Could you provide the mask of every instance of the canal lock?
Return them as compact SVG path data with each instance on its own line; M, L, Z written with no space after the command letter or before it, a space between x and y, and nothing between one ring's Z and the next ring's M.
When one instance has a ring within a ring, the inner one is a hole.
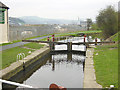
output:
M52 53L52 54L50 53L44 56L44 58L42 58L39 60L38 60L30 66L25 69L25 71L22 71L17 74L9 79L11 81L17 82L33 86L33 87L42 88L49 88L49 85L53 83L63 86L67 88L83 88L84 71L85 61L85 54L79 53L79 51L86 51L86 46L82 45L73 45L73 50L77 51L76 52L72 52L66 53L68 52ZM71 37L71 38L59 41L60 42L83 42L83 37ZM55 50L67 50L67 46L65 45L56 45L55 48ZM3 87L14 88L14 89L18 87L4 84ZM86 40L87 42L87 39Z

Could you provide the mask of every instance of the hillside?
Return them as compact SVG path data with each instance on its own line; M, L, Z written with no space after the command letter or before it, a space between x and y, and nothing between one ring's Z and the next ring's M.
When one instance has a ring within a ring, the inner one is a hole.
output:
M71 20L57 19L52 19L42 18L35 16L23 16L25 17L20 17L21 21L22 20L27 24L76 24L77 22L77 20Z
M30 24L78 24L79 23L78 20L72 20L58 19L51 19L45 18L41 18L37 16L25 16L21 17L15 17L17 18L13 17L9 17L9 24L12 25L17 25ZM85 25L84 21L83 20L79 20L81 21L81 25Z
M120 34L120 32L119 32L115 34L114 35L107 39L107 41L116 41L117 43L119 36L118 34Z
M22 20L18 18L10 17L9 18L9 24L12 25L22 25L26 23Z

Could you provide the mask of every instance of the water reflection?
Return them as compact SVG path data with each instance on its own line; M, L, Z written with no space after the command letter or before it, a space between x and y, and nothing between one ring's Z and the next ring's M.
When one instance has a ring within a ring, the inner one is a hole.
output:
M41 60L36 61L36 62L27 68L26 67L26 72L22 71L15 76L10 79L12 81L13 81L17 82L22 83L33 86L33 87L42 88L49 88L49 85L53 83L57 84L58 85L63 86L67 88L82 88L83 86L83 79L84 75L83 74L84 69L84 64L85 58L84 54L79 53L79 51L77 52L68 52L70 53L66 52L65 55L63 51L62 54L56 53L55 53L51 55L46 56L45 55L46 59L44 58ZM76 50L86 51L85 50L85 46L81 45L73 45L73 49ZM82 42L82 40L79 36L79 38L77 38L65 40L61 41L67 42L69 41L78 42ZM60 49L64 50L66 46L64 45L62 46L56 45L55 49L59 50Z
M53 83L57 84L58 85L63 86L67 88L82 88L83 86L83 71L85 56L80 54L79 53L75 54L68 52L65 55L63 51L62 54L56 53L50 56L48 61L47 61L45 65L41 66L41 68L40 68L33 74L32 75L32 76L25 81L23 82L34 87L43 88L49 88L49 85ZM65 40L59 41L62 42L71 42L69 41L76 42L82 42L82 41L81 37L77 38L75 38L77 37ZM55 50L66 50L67 48L67 46L65 45L55 45ZM81 50L85 51L85 46L81 45L82 46L78 45L73 45L73 49L77 50Z
M85 59L85 57L83 56L72 54L73 55L69 54L60 54L56 55L51 55L50 58L52 58L48 60L44 66L40 66L42 67L36 71L30 78L23 82L29 85L32 85L33 87L44 88L48 88L51 83L55 83L59 85L61 85L67 88L82 88L83 84L83 63Z

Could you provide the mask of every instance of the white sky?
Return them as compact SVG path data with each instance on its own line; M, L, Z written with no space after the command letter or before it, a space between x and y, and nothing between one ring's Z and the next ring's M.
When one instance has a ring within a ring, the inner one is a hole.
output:
M93 18L91 19L95 20L95 18L98 14L98 12L102 9L106 8L106 6L111 5L115 6L116 10L118 7L118 1L120 0L0 0L2 2L10 8L9 11L9 16L15 17L28 16L38 16L44 18L61 19L66 19L77 20L78 16L80 19Z

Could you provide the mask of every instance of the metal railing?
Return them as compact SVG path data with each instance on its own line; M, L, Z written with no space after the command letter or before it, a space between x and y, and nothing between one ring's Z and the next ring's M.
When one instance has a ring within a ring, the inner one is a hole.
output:
M14 82L5 80L0 79L0 82L12 85L21 87L28 88L34 88L32 86L28 85L26 85ZM0 89L1 89L1 88L0 87Z
M23 61L25 57L25 54L23 53L19 53L17 56L17 61L18 61L22 58Z

